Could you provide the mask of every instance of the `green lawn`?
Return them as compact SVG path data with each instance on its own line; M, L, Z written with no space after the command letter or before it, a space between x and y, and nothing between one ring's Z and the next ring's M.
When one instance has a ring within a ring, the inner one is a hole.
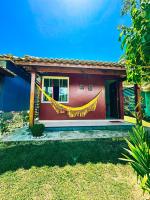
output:
M143 195L136 182L136 176L130 166L118 160L121 156L122 150L126 145L123 141L116 141L109 139L102 139L93 141L63 142L27 144L20 144L7 146L2 144L0 146L0 200L28 200L32 199L39 200L52 200L50 199L59 200L100 200L144 200L148 197Z

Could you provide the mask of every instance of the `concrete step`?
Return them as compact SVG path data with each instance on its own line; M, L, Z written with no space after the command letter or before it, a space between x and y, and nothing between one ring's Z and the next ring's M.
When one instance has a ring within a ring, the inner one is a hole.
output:
M128 123L123 120L52 120L50 121L39 121L39 123L43 123L45 125L46 129L46 131L75 131L86 130L84 131L91 130L124 130L126 131L131 130L131 129L134 125L130 123Z

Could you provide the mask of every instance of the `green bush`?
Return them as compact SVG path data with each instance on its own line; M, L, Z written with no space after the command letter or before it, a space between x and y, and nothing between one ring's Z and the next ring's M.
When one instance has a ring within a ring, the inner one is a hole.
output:
M38 137L42 136L45 128L44 124L36 124L32 126L31 129L32 134L34 137Z
M23 111L21 112L22 118L24 123L27 123L29 120L29 115L28 111Z
M23 123L22 115L19 113L14 113L13 118L13 122L16 123Z
M126 150L126 154L122 154L124 155L124 159L121 159L130 163L134 170L136 171L138 178L140 181L141 188L145 191L149 192L150 194L150 140L148 135L148 131L147 133L142 126L139 126L137 125L129 135L130 139L131 140L126 139L126 141L128 145L128 149L124 149Z
M27 111L23 111L21 112L0 112L0 134L3 135L12 133L16 128L20 128L27 124L29 117L29 115Z
M13 115L13 119L11 125L9 125L10 127L10 132L11 132L17 128L19 128L23 127L23 120L21 115L20 112L14 112Z
M1 119L0 122L0 129L1 135L3 135L10 130L9 129L8 121L6 121L3 119Z
M14 115L13 112L3 112L1 115L1 119L5 120L3 121L12 120Z

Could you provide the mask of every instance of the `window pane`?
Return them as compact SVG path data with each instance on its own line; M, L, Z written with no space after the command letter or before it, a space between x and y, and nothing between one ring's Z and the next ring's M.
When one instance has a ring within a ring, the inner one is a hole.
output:
M64 78L63 83L63 87L68 87L68 80L65 80Z
M48 94L51 98L52 96L53 91L52 84L52 80L50 79L44 79L44 88L43 88L47 95ZM43 100L46 101L48 101L46 97L44 96L43 95Z
M53 86L55 87L59 87L59 79L53 79Z
M49 85L49 79L44 79L44 87L48 87Z
M62 102L67 102L68 98L68 80L66 79L61 79L60 82L59 97L59 101Z
M59 94L59 101L62 102L66 102L67 101L68 93L68 88L62 87L60 87Z

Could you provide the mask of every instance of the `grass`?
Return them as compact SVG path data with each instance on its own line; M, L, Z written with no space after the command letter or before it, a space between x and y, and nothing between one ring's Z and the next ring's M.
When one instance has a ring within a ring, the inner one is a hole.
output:
M137 184L136 176L131 167L118 159L121 155L123 147L127 146L123 140L102 139L100 140L68 142L35 143L13 144L8 145L0 144L0 200L31 200L29 199L37 200L106 200L145 200L148 196L143 196L142 192Z

